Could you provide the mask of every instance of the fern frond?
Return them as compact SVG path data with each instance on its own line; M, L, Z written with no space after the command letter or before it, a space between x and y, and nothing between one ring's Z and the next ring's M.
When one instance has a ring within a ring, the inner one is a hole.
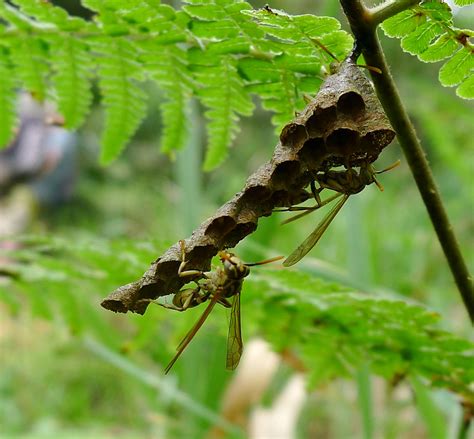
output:
M300 15L292 16L281 11L268 9L263 9L247 11L243 13L254 18L262 27L268 35L285 44L283 53L290 55L295 54L310 56L314 58L318 58L322 61L332 62L333 60L327 53L319 43L326 47L337 58L342 60L352 46L352 38L347 32L339 30L341 26L338 20L332 17L321 17L310 15ZM322 38L328 38L328 36L335 33L336 37L331 40L323 41Z
M162 32L171 32L178 27L184 29L181 24L177 25L184 14L179 11L175 11L171 6L157 2L137 0L128 1L126 7L121 7L116 10L117 15L133 29L137 32L151 32L155 33Z
M185 146L188 130L187 109L192 87L190 73L187 69L187 61L186 52L179 48L171 45L160 45L153 42L147 42L151 44L141 44L140 47L146 51L142 58L145 69L149 72L149 77L157 83L165 99L161 106L163 129L161 139L161 149L163 153L170 154L175 150L179 150Z
M8 26L0 28L3 32L9 27L13 27L22 31L29 32L34 28L36 24L34 20L24 14L16 8L10 5L5 3L4 0L0 0L0 16Z
M242 58L238 64L239 73L248 81L247 90L261 97L263 108L275 113L272 119L276 132L281 131L282 126L294 117L295 113L303 109L306 105L303 96L305 92L312 93L317 89L322 81L317 75L321 65L310 61L305 57L288 59L284 54L271 61L260 60L249 58ZM304 71L309 75L298 74Z
M27 0L12 0L12 3L18 6L23 13L33 18L37 21L43 24L49 24L53 25L59 29L65 31L85 30L88 26L86 21L78 17L71 17L63 8L53 5L50 1Z
M101 57L99 61L99 85L106 113L105 126L101 140L101 162L105 164L116 158L134 133L145 116L146 112L146 96L143 90L137 85L136 81L142 81L144 78L141 66L137 61L138 48L129 41L122 39L113 39L107 38L95 43L94 48Z
M93 64L89 54L89 48L80 40L66 36L59 40L54 41L54 49L51 59L52 66L55 72L52 82L57 95L58 108L65 119L65 127L71 129L78 128L83 122L85 117L89 110L92 100L92 96L90 79L92 72Z
M248 91L244 87L242 79L239 75L232 59L222 56L220 65L203 68L197 73L197 80L205 87L197 93L203 103L208 109L205 114L208 119L207 129L208 133L208 143L206 157L204 163L204 169L209 170L219 165L225 158L227 154L227 148L232 142L239 129L238 123L239 115L251 115L254 107Z
M31 92L34 97L40 101L44 100L47 94L47 83L46 79L49 74L49 67L46 61L49 57L48 48L44 40L35 37L27 38L20 37L16 38L11 38L6 42L9 44L10 54L15 70L15 74L21 81L23 86L27 91Z
M180 11L156 1L83 0L82 5L96 12L92 22L69 16L62 8L35 0L13 0L14 6L0 2L0 16L4 21L5 42L14 54L15 70L25 87L42 100L46 96L49 86L66 118L67 127L76 128L80 126L90 106L90 81L95 72L104 98L106 121L103 137L102 162L109 162L120 153L125 143L134 133L145 112L145 96L138 85L144 79L142 69L163 92L165 98L161 104L164 126L161 149L168 154L184 145L186 137L186 108L193 93L207 108L209 146L205 166L209 169L222 161L237 131L238 117L252 113L251 93L259 95L264 102L264 107L276 113L273 119L278 129L304 106L303 93L315 93L320 82L316 77L324 64L332 61L321 48L321 43L341 59L349 50L352 43L351 37L340 29L340 24L331 17L293 16L265 9L254 11L250 4L241 0L188 0ZM250 70L262 68L267 72L266 78Z
M0 47L0 79L0 107L0 148L8 145L12 139L14 134L14 129L17 121L15 105L16 96L14 75L7 54L6 50Z
M474 76L474 46L470 41L474 33L470 30L459 29L453 26L452 12L446 3L433 1L424 3L411 9L406 10L386 20L382 25L384 32L391 37L401 38L401 46L403 50L417 56L423 62L436 62L449 58L441 68L439 74L440 83L445 86L454 86L463 83L461 90L456 93L461 97L472 99L474 95L470 91L470 78Z
M268 311L261 314L257 312L247 318L253 322L279 352L289 348L297 354L310 374L309 380L314 385L339 377L354 376L363 364L368 365L372 372L389 380L404 378L413 375L422 377L435 387L448 389L474 402L474 393L471 387L474 371L471 365L474 346L471 342L444 331L437 326L439 315L417 304L409 303L394 297L380 297L352 292L346 288L325 282L312 276L299 272L273 270L265 273L255 273L247 281L242 295L243 307L247 302L246 315L259 306Z
M259 59L255 57L242 58L239 62L239 71L249 83L248 88L263 100L263 107L275 113L272 119L276 133L280 131L283 125L305 106L303 96L306 92L315 93L321 83L320 75L324 65L328 66L334 59L323 49L325 48L341 61L351 48L353 43L352 37L345 31L340 30L340 23L332 17L319 17L308 15L291 16L281 11L269 9L264 9L245 11L245 14L255 19L273 40L259 45L264 50L269 50L275 55L270 59Z

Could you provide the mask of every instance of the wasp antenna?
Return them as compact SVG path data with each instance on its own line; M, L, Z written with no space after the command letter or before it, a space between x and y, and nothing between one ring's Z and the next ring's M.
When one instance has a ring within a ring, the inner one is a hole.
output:
M374 174L373 178L376 185L382 193L384 190L384 188L380 182L376 179L375 175Z
M380 68L372 66L360 64L357 64L357 67L364 68L371 71L376 73L378 74L382 74L382 70Z
M267 264L273 262L280 260L284 258L284 256L278 256L273 258L272 258L261 261L254 263L245 263L245 265L250 266L255 266Z
M303 98L306 104L308 104L312 102L313 98L313 97L306 93L304 93L303 96Z
M376 174L380 174L389 171L393 169L401 164L401 162L402 161L398 160L391 165L383 169L383 170L373 172Z

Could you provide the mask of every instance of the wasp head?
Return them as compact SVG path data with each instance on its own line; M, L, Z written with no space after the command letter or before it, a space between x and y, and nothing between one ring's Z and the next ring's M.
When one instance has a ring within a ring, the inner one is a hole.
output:
M228 277L232 279L240 279L245 277L249 274L250 270L248 266L245 263L232 253L224 251L219 252L219 257L224 267L224 269Z

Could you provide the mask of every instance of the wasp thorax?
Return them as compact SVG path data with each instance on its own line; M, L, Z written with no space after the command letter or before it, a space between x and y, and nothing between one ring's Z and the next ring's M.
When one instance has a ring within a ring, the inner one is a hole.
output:
M234 254L226 252L220 252L219 256L223 264L226 275L231 279L242 279L248 275L250 271L249 267L245 264L237 257Z

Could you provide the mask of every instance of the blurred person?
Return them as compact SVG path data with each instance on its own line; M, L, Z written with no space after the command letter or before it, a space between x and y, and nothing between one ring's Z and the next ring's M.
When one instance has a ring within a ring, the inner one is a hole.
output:
M75 184L77 136L61 127L61 118L53 110L49 104L42 105L32 99L30 95L22 93L19 98L19 108L20 122L16 137L6 149L0 150L0 238L14 235L26 231L39 207L56 208L71 198Z

